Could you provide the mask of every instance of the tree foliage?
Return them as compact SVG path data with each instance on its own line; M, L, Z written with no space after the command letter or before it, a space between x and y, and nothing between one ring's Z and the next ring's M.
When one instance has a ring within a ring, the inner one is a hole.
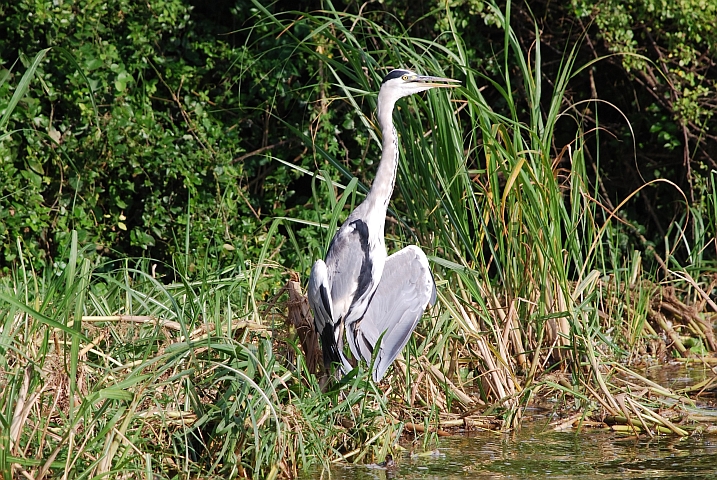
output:
M657 148L682 155L684 169L681 173L688 183L692 199L704 195L704 191L694 191L709 169L717 169L717 160L714 149L717 128L713 113L717 105L717 76L714 69L717 56L717 33L713 24L717 14L717 2L710 0L681 0L674 2L651 0L639 0L627 2L608 0L598 2L574 0L572 9L579 20L587 19L597 27L595 39L601 41L608 50L619 55L622 67L633 83L640 100L633 108L643 121L649 124L650 140L655 140ZM641 146L645 150L646 139L639 138Z
M38 51L50 47L26 95L13 111L0 144L0 268L10 268L21 250L37 267L52 259L68 240L68 231L77 230L81 241L110 256L150 256L168 261L175 252L199 249L214 261L261 249L269 220L281 216L308 219L312 203L311 181L270 156L312 171L326 166L316 146L344 159L346 170L364 181L371 177L378 151L352 105L337 99L332 80L318 56L307 56L285 35L271 33L259 10L250 0L222 1L206 5L178 0L75 2L20 0L0 5L0 108L5 109L30 61ZM536 21L542 35L544 57L552 57L556 68L569 45L580 44L578 64L612 52L618 55L594 64L570 86L576 115L588 125L600 115L602 164L592 166L615 205L651 177L667 177L689 192L696 215L710 215L711 169L717 169L713 112L715 105L715 0L682 0L671 4L657 1L575 0L568 7L540 1L514 5L515 31L525 51L533 48ZM430 38L452 49L459 41L470 59L470 66L489 77L505 67L499 22L481 0L411 2L393 0L380 3L278 2L267 7L272 11L340 8L379 21L389 32ZM642 203L627 211L627 243L660 243L672 220L683 218L688 211L671 189L654 188L641 194ZM313 38L323 55L341 55L331 39ZM530 108L517 82L515 97L527 117ZM496 111L506 107L499 96L486 98ZM578 102L593 96L606 103L587 106ZM453 22L460 36L445 35L447 22ZM708 236L710 222L693 235ZM312 142L302 141L297 132L306 133Z

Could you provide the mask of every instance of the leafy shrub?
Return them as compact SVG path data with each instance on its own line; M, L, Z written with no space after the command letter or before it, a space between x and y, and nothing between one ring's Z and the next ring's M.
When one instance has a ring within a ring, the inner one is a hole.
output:
M0 92L0 110L6 109L24 70L37 52L51 46L27 94L14 109L0 147L0 268L6 271L18 258L18 237L24 253L38 269L65 247L70 229L78 230L80 241L109 256L147 256L168 261L179 251L216 263L256 258L266 239L275 241L276 258L303 271L306 263L298 249L276 249L286 237L320 254L324 243L309 229L281 227L270 239L267 224L273 216L326 223L331 214L314 204L311 177L274 160L279 159L312 172L329 166L322 150L341 161L342 175L332 165L328 173L345 184L351 175L368 184L380 151L360 113L371 119L370 99L377 86L374 82L363 83L357 110L334 85L343 72L331 72L324 59L344 59L329 31L312 33L300 22L294 22L294 37L273 30L270 13L295 8L294 18L306 18L317 7L332 9L331 2L274 3L264 10L251 0L204 3L177 0L81 2L20 0L0 4ZM673 6L649 0L630 2L574 0L568 7L549 2L513 5L517 38L525 52L532 51L534 17L547 33L542 36L545 78L552 76L565 46L577 43L584 27L593 41L595 29L610 51L643 54L655 63L627 54L606 69L604 61L595 66L600 98L619 107L631 121L640 158L639 171L627 179L636 162L626 151L634 139L620 114L612 124L601 105L601 128L615 134L599 137L605 191L617 202L652 176L663 176L691 189L698 214L705 213L713 187L708 170L714 167L714 73L707 68L715 54L714 1L682 0ZM463 49L468 65L490 78L518 70L501 50L502 36L498 18L480 0L416 4L403 0L389 0L361 5L351 3L341 8L383 26L382 37L410 34L454 51ZM667 229L659 220L681 217L686 211L675 192L657 188L641 193L646 208L631 207L629 219L651 244L660 244ZM527 121L532 107L518 83L512 95L521 121ZM502 97L487 90L486 103L505 116L512 113ZM586 72L571 85L573 98L590 98ZM367 50L379 49L369 29L357 35ZM394 65L364 65L366 77L381 77L382 69ZM596 54L584 45L577 61L585 63ZM708 222L698 236L709 239L715 226ZM313 56L297 46L297 38L317 50ZM580 120L591 123L593 105ZM612 68L630 72L622 81ZM382 51L371 51L375 58L386 58Z
M717 31L714 27L714 21L717 16L717 0L678 0L674 2L655 0L636 0L627 2L616 0L572 0L573 12L578 19L585 19L597 27L596 40L601 40L610 52L616 53L627 77L633 80L634 96L628 113L636 129L639 155L647 157L644 163L647 178L663 176L672 179L682 187L691 201L700 203L700 198L709 195L710 170L717 168L714 146L717 125L714 115L714 107L717 100L717 78L713 68L717 54ZM658 203L664 205L671 201L664 195ZM666 215L667 217L682 216L682 211ZM706 215L705 210L697 215Z
M215 259L233 251L236 245L258 249L263 241L257 230L262 228L265 212L273 208L273 198L285 198L292 178L288 172L268 170L264 158L252 157L234 162L244 152L264 146L270 118L265 104L282 95L284 106L292 103L292 94L286 87L287 76L268 65L282 58L280 50L263 56L232 44L241 40L238 35L220 35L222 26L206 21L182 0L139 2L124 0L82 3L23 0L0 8L0 58L4 64L33 54L41 48L52 47L39 69L28 93L14 111L7 128L12 134L0 142L0 216L0 233L5 269L17 258L16 237L25 241L24 251L39 266L66 244L68 231L77 229L81 243L95 243L98 251L112 255L149 255L163 260L190 244ZM0 89L0 107L9 101L22 69L16 65Z

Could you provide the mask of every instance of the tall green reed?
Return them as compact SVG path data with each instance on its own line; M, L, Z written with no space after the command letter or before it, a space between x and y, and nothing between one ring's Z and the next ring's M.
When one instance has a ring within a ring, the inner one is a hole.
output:
M301 15L273 15L257 4L267 23L293 41L297 52L319 61L334 81L336 97L353 107L374 141L373 155L378 156L379 134L373 118L377 86L389 67L407 66L423 72L462 78L464 87L451 91L435 91L399 102L395 119L401 147L398 181L387 230L388 244L396 247L409 242L419 243L430 252L439 286L440 307L449 315L434 315L419 326L419 349L411 342L408 352L428 352L430 363L461 371L479 385L484 400L501 402L512 420L520 404L530 398L532 383L546 371L558 369L567 373L572 386L594 385L599 394L611 399L610 389L599 367L601 357L625 354L614 336L605 332L615 326L635 343L640 337L648 289L636 292L608 286L626 277L612 273L639 271L639 255L623 260L612 225L613 213L601 205L597 162L580 117L580 106L566 101L568 85L594 63L576 66L578 44L566 49L555 75L546 81L539 33L536 26L535 41L527 52L512 29L510 1L503 10L491 3L491 13L505 31L498 77L489 77L472 67L452 21L450 9L444 11L451 29L435 41L391 34L369 19L333 10ZM326 161L348 177L341 160L321 150L317 160ZM483 92L489 90L491 99L500 99L505 108L498 112L486 101ZM569 131L572 139L559 144L557 132L563 139ZM614 312L616 325L604 324ZM450 38L452 47L446 48L444 38Z
M75 234L67 252L58 262L58 270L47 269L41 279L32 272L19 272L0 279L0 372L5 388L0 393L0 420L2 424L0 462L7 478L28 474L43 478L63 472L77 478L113 475L192 475L227 478L241 477L270 478L296 475L298 467L345 457L357 459L387 454L400 427L389 422L388 406L366 372L362 372L325 395L315 376L302 363L289 360L297 350L284 333L283 321L262 300L266 287L258 279L269 263L268 256L260 266L230 268L216 272L194 272L190 278L174 270L167 278L157 274L151 259L104 261L96 257L93 250L80 248ZM356 425L349 432L340 419Z

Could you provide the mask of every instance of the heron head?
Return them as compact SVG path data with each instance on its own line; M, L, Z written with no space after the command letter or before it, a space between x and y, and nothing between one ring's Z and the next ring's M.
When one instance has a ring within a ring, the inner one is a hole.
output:
M400 98L428 90L434 88L450 88L459 86L460 81L448 78L420 75L410 70L404 69L394 69L386 75L382 82L379 93L379 109L386 105L390 105L392 109L394 103Z

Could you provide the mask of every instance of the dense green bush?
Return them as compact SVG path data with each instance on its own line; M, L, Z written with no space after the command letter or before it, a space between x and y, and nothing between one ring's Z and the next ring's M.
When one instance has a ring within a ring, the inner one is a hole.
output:
M713 27L717 13L717 0L679 0L675 2L648 0L619 1L615 0L592 1L573 0L573 13L582 26L588 27L587 38L593 48L618 54L608 62L623 67L619 75L631 81L626 85L625 101L614 101L628 116L635 135L637 162L624 162L625 169L640 174L640 180L663 177L675 181L684 191L697 218L713 216L714 201L711 197L711 171L717 169L715 145L717 138L717 118L713 115L717 101L717 78L714 67L717 56L717 30ZM673 219L684 219L684 204L676 209L667 205L680 197L661 190L659 194L646 192L644 214L651 219L633 219L636 223L653 227L647 236L664 235ZM615 84L599 84L595 87L601 99L613 100L620 97ZM713 233L700 228L692 234L692 240L700 244ZM622 135L632 134L623 128ZM714 247L710 253L714 259ZM636 188L634 180L630 186Z
M312 201L312 179L279 162L277 158L311 171L328 167L320 149L343 161L344 177L332 166L329 173L345 183L349 174L369 183L379 152L354 105L341 99L335 77L318 58L342 54L328 36L314 35L310 39L320 55L307 55L285 34L273 32L262 11L251 0L221 1L207 5L179 0L78 2L20 0L0 5L0 86L0 109L6 108L25 69L38 51L51 46L25 96L12 113L0 146L0 268L7 269L18 260L18 237L23 254L38 268L64 247L69 230L77 229L81 241L110 256L148 256L169 261L177 251L198 254L212 262L253 257L267 238L267 224L275 217L289 216L301 220L321 220ZM572 81L568 97L581 101L596 93L605 104L576 104L573 110L589 126L599 111L601 163L592 167L615 206L646 179L668 177L687 191L697 215L706 216L713 205L710 169L716 169L713 108L715 87L714 62L714 0L697 3L686 0L673 7L653 2L574 1L570 6L538 1L513 5L515 33L525 52L533 48L535 20L542 31L545 78L553 76L567 45L580 44L578 64L611 52L631 53L599 62ZM408 32L454 49L464 46L470 67L490 77L517 71L503 51L500 23L481 0L413 4L405 0L336 6L382 24L388 33ZM671 187L646 190L622 212L631 225L625 242L659 245L669 233L668 219L683 219L687 209ZM269 11L333 9L327 2L271 3ZM520 115L527 119L532 109L518 81L513 92ZM502 96L488 90L485 99L498 113L508 114ZM714 233L714 222L707 217L702 229L691 234L704 240ZM323 243L297 228L299 238L319 253ZM280 248L278 258L297 266L297 252ZM297 23L296 38L310 34ZM370 117L370 101L358 106ZM449 24L461 35L446 35ZM291 233L280 229L277 241Z
M203 20L186 2L175 0L148 3L119 0L104 2L44 2L28 0L0 7L0 57L8 70L14 59L30 57L42 48L52 47L42 63L27 95L14 111L7 129L14 132L0 144L1 223L0 232L5 268L17 258L16 237L24 239L24 252L39 263L63 245L71 228L78 230L81 242L97 244L97 250L122 255L149 255L166 260L176 248L184 249L186 229L190 232L189 244L214 256L233 250L237 243L250 248L261 244L260 230L266 211L275 209L275 198L286 199L291 178L286 171L267 168L265 159L254 157L235 162L246 151L264 146L266 129L271 127L268 103L276 105L279 112L297 99L286 83L290 72L272 72L273 62L287 54L276 49L267 55L258 44L254 51L230 44L240 39L225 35L229 30ZM0 92L0 105L8 101L24 69L16 64Z

